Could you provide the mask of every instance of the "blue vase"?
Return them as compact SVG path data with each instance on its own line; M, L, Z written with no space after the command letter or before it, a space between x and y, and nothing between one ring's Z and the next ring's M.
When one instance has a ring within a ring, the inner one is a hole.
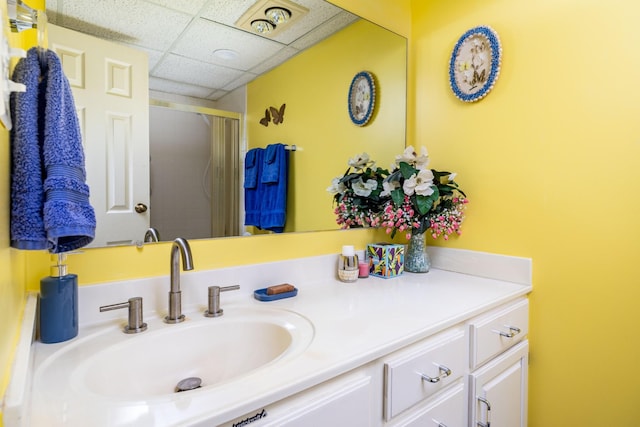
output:
M412 233L411 237L408 244L404 262L404 270L409 272L420 273L425 273L429 271L431 266L431 260L427 252L425 238L425 233Z

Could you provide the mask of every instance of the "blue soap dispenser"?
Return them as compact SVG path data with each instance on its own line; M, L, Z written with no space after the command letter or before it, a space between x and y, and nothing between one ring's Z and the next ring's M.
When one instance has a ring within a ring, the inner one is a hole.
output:
M77 274L67 274L67 267L64 263L67 256L61 253L57 256L57 264L52 266L50 276L42 279L40 283L40 318L39 322L40 336L40 341L44 343L56 343L69 340L77 336L78 332L78 287Z

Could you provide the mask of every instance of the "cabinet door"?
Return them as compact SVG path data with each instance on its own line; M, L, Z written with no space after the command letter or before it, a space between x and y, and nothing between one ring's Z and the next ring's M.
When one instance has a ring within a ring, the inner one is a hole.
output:
M501 427L527 427L527 390L528 358L528 341L525 340L500 356L494 359L481 368L470 375L470 427L482 426Z

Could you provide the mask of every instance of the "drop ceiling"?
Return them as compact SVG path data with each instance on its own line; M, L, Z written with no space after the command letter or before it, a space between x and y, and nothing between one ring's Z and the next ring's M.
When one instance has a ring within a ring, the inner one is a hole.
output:
M310 10L307 14L271 38L260 36L236 27L235 23L257 0L46 0L47 16L50 23L142 50L149 55L149 90L216 101L234 90L358 19L357 17L323 0L294 0L298 4ZM227 50L238 52L237 58L225 59L214 55L215 50Z

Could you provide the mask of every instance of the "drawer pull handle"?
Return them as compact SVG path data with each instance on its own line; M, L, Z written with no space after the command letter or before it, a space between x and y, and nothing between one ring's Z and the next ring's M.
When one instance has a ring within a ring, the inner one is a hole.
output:
M437 365L439 369L439 375L436 377L431 377L425 374L421 374L422 379L431 383L437 383L441 380L451 375L451 370L447 367L443 365Z
M491 330L496 333L497 333L502 336L508 338L512 338L514 337L521 332L521 329L513 326L504 325L509 329L509 332L505 332L497 330Z
M481 427L490 427L491 423L490 422L490 416L491 406L488 400L482 397L478 396L477 395L477 400L482 403L484 403L487 407L487 418L486 423L484 423L480 421L477 422L477 425Z

